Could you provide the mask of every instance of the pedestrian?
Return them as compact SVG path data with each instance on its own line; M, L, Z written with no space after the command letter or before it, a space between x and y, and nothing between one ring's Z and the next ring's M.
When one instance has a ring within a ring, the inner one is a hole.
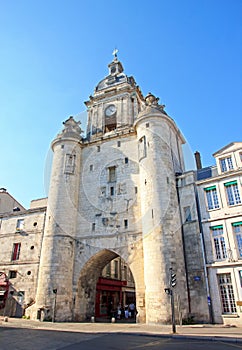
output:
M129 309L128 305L125 305L125 319L128 319L129 317Z
M129 306L129 310L132 318L134 318L135 314L135 305L132 301Z

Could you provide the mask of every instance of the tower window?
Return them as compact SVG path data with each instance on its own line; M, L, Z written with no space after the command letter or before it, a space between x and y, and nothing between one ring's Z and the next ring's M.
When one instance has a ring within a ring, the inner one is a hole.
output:
M94 223L92 223L92 231L95 231L95 228L96 224Z
M97 152L100 152L100 146L97 146Z
M76 155L70 154L66 154L65 169L65 173L68 174L74 174L75 167Z
M146 128L149 128L149 123L146 123Z
M126 219L124 219L124 228L127 229L128 227L128 220Z
M125 164L128 164L129 160L128 157L125 157Z
M93 171L93 165L91 163L90 167L90 171Z
M147 154L145 153L147 152L146 149L146 137L144 136L140 138L138 142L138 146L139 160L140 161L144 158L145 158Z
M121 141L117 141L117 147L120 147L121 145Z
M138 187L135 187L135 194L139 193L138 192Z
M113 167L109 167L108 170L108 181L111 182L115 182L116 180L116 166L111 166Z
M114 186L110 187L110 196L113 196L114 194L114 187L112 187Z

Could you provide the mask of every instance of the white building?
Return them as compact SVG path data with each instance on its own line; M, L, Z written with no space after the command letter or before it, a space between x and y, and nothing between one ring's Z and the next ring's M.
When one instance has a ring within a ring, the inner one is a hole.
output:
M216 165L217 166L199 170L197 184L200 207L202 228L204 239L206 255L206 264L208 273L214 323L238 324L242 324L241 318L242 314L242 233L242 191L241 187L242 181L242 142L233 142L215 153Z

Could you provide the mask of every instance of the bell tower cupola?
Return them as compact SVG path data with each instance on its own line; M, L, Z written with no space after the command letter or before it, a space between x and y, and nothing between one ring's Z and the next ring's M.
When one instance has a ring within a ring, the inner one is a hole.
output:
M115 76L123 72L124 70L121 62L118 60L117 55L118 50L116 48L113 52L114 58L112 62L108 65L109 71L109 75L111 76Z
M111 63L108 64L108 70L109 74L97 84L93 95L89 96L89 100L85 102L88 113L87 138L93 140L105 136L114 136L120 131L125 132L126 129L127 133L133 127L134 121L137 117L141 109L141 105L145 102L143 96L133 77L125 75L123 66L117 56L117 52L116 48L113 53L114 57Z

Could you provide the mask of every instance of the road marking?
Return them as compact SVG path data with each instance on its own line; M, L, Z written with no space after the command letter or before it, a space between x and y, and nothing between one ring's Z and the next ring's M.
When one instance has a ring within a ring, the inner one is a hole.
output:
M166 343L172 339L168 339L168 340L159 341L155 341L144 344L139 345L129 348L130 349L146 348L145 347L160 345L162 343Z

